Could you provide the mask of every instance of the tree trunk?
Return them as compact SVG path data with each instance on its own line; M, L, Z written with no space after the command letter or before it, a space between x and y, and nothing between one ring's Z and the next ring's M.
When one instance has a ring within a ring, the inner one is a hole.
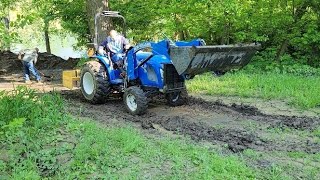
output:
M9 30L10 26L10 21L8 17L2 17L1 19L3 22L7 30Z
M50 37L49 39L49 22L45 22L44 33L45 37L46 51L47 53L51 54Z
M175 26L177 27L175 27L177 31L175 32L174 36L175 40L186 40L187 38L187 34L185 30L184 29L183 25L183 21L181 17L182 16L178 14L174 14Z
M5 29L3 31L5 35L4 36L2 40L0 40L0 50L4 50L6 51L10 50L11 44L10 31L9 27L10 29L10 23L9 18L5 17L1 17L3 18L0 18L0 23L3 23L5 27Z
M286 51L288 47L289 41L288 39L287 39L283 41L276 55L276 61L279 62L280 62L280 58L283 56Z
M95 37L95 22L94 24L95 15L100 12L107 10L109 10L108 0L86 0L86 6L87 10L88 22L89 27L91 36L91 42L95 41L94 40L93 38ZM97 42L99 45L106 37L108 32L111 30L112 26L111 21L109 18L101 17L97 24L98 33Z
M294 21L291 26L291 27L295 27L299 22L307 11L308 7L307 2L301 2L300 6L296 6L294 0L292 0L293 6L292 10L292 14ZM289 42L290 36L292 33L292 28L288 28L287 33L288 34L286 38L282 43L280 47L277 52L276 57L276 61L279 62L281 57L282 57L287 50L288 46L289 46Z

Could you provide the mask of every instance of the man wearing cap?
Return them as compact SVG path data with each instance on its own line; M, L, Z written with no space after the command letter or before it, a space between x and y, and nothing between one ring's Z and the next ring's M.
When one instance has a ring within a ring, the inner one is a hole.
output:
M111 30L108 37L101 43L99 49L104 48L109 52L110 52L110 57L113 62L118 65L118 67L123 73L122 64L123 66L123 61L125 54L125 49L129 49L130 45L128 40L123 36L118 33L117 31L113 30Z

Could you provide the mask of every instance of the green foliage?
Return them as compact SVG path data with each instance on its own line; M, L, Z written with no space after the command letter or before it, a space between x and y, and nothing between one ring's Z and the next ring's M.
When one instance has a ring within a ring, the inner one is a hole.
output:
M58 96L54 96L48 95L38 96L34 90L28 89L24 87L19 87L13 92L2 92L0 96L0 117L2 117L0 121L1 129L4 130L9 129L15 127L19 127L24 124L28 126L33 126L36 128L41 128L45 129L47 128L42 126L44 122L54 124L60 120L62 116L63 111L62 104L62 100ZM55 116L58 114L59 116Z
M22 87L18 87L14 92L0 92L0 144L1 148L0 163L0 177L8 177L6 179L22 179L20 178L40 179L40 175L51 175L57 168L56 158L52 154L57 154L63 149L62 147L58 150L52 145L57 137L57 130L63 123L65 116L64 108L62 99L58 95L50 94L39 94L32 90Z
M262 43L263 47L262 52L268 53L268 49L273 48L274 52L267 62L270 64L274 62L278 63L285 59L291 62L316 67L320 67L320 50L319 46L320 40L320 26L319 22L320 2L317 0L306 1L302 0L291 1L263 0L259 1L247 0L221 0L217 1L207 0L188 0L184 1L178 0L137 0L133 1L129 0L108 0L111 10L119 11L126 17L128 26L128 37L132 39L135 43L147 40L157 40L165 38L163 33L173 39L186 40L197 38L202 38L209 44L226 44L252 42L258 41ZM50 21L55 20L62 25L65 31L70 31L78 36L79 45L86 45L90 38L88 24L89 20L93 20L94 17L88 17L88 7L91 5L84 0L65 0L35 1L31 0L27 1L15 1L1 0L5 11L14 7L13 4L17 2L28 11L22 15L19 15L17 23L13 23L14 27L20 27L34 22L40 18L46 26ZM8 42L12 37L2 31L4 29L0 27L0 34L2 41Z
M16 38L15 35L17 34L11 33L13 34L8 33L8 31L6 27L5 28L4 24L0 23L0 50L7 49L10 47L10 43Z
M183 40L187 40L199 37L205 39L208 44L223 44L252 42L257 41L262 43L264 48L275 48L276 52L270 60L274 60L282 57L284 53L287 53L295 59L304 60L303 64L307 64L318 67L320 63L319 34L319 17L320 5L319 1L314 0L310 1L270 1L234 0L218 1L204 0L200 1L194 0L183 1L183 4L180 0L170 1L157 0L155 1L129 1L131 0L120 1L110 0L111 8L122 12L128 20L128 25L130 30L129 37L133 37L134 41L138 42L142 40L151 40L161 38L160 32L166 33L171 38Z
M59 96L54 94L37 94L33 91L25 88L20 88L12 94L1 92L0 108L2 113L1 130L5 130L5 134L0 134L0 179L44 179L48 178L59 179L97 179L101 178L122 179L150 178L179 179L205 179L209 178L246 179L254 179L258 177L254 170L246 166L242 160L235 156L221 156L206 148L196 145L189 141L165 138L148 138L132 128L128 127L106 127L91 121L80 121L65 115L63 102Z
M272 48L268 49L263 52L259 53L253 58L252 62L243 69L246 73L250 73L263 72L267 73L288 74L300 76L319 76L320 74L320 69L307 65L302 62L298 62L291 56L287 54L286 54L282 57L281 57L279 62L276 62L273 60L276 52L276 50Z
M301 152L295 151L297 152L293 151L295 152L288 152L288 156L292 158L297 158L295 159L301 158L305 158L309 155L307 153Z
M89 59L84 57L82 57L77 63L76 67L81 68L85 63L89 61Z
M114 179L123 178L127 179L143 177L171 179L184 179L189 178L193 179L220 178L249 178L253 179L256 175L252 170L245 166L239 158L232 156L222 157L202 147L194 145L189 142L164 138L162 139L149 139L145 137L136 130L129 128L115 128L99 127L95 124L87 121L80 124L73 123L68 126L69 131L75 134L83 137L75 149L75 154L73 163L69 169L60 176L67 175L68 178L87 178L91 177L96 178L109 178Z
M78 45L81 46L86 45L87 42L88 44L89 35L88 18L94 19L93 18L95 17L87 17L86 4L84 0L55 0L52 8L59 12L57 15L61 21L61 24L64 29L77 35L78 39Z
M14 41L17 37L17 34L9 31L10 25L9 16L9 12L12 6L14 6L17 1L5 0L0 0L0 40L0 50L2 50L9 49L10 45L10 43Z
M314 130L313 134L319 138L320 138L320 127L319 127L315 130Z

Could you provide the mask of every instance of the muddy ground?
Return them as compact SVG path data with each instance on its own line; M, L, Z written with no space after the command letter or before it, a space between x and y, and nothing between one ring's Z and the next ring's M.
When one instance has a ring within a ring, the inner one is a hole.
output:
M263 129L272 129L277 128L284 129L289 128L293 130L312 131L319 127L320 123L320 118L300 117L276 115L266 115L262 113L255 107L236 105L229 106L218 102L211 102L198 98L190 97L187 105L176 107L170 107L166 105L165 101L159 100L155 98L150 101L148 112L141 116L134 116L127 113L121 99L112 99L107 103L103 105L92 105L86 102L82 96L80 91L62 91L63 96L76 106L71 106L72 112L78 112L81 108L81 117L91 117L107 124L109 119L114 119L133 122L140 123L142 128L147 129L155 129L160 126L166 130L171 131L189 136L196 140L205 140L214 143L222 142L228 144L229 149L235 152L241 152L246 149L253 149L267 151L276 150L299 151L310 153L320 152L320 143L316 142L312 138L308 138L302 141L294 135L284 142L268 139L262 132ZM253 123L258 127L253 131L250 128Z
M41 66L41 71L50 76L43 85L32 84L27 86L45 92L56 91L60 92L67 102L69 111L72 115L81 119L88 118L95 120L108 126L116 126L129 125L137 128L146 135L153 138L167 136L174 138L191 138L196 143L207 146L214 149L224 155L232 154L244 158L248 165L262 169L270 170L271 172L276 171L274 167L280 167L284 174L294 179L320 179L320 127L319 108L312 111L300 111L283 104L283 102L275 102L260 100L239 101L235 98L225 97L216 98L193 94L189 98L188 104L178 107L169 107L160 95L150 100L148 112L141 116L132 116L126 112L121 98L111 98L106 104L98 105L92 105L85 101L79 90L69 90L61 86L61 78L62 70L74 67L75 63L52 59L48 64ZM6 74L0 74L0 90L11 90L20 85L24 85L21 69L10 74L6 69ZM17 64L5 67L11 71L21 66ZM9 58L10 63L15 63L17 62Z
M275 114L271 115L262 113L258 108L252 106L235 104L229 105L225 104L220 101L207 101L200 98L190 97L187 105L176 107L170 107L159 97L153 98L150 102L148 111L145 115L139 116L132 116L127 113L123 104L121 98L111 99L105 104L101 105L92 105L88 103L83 99L80 90L76 91L62 91L63 96L70 104L69 109L74 116L91 118L108 125L117 125L129 122L144 132L148 135L153 134L160 136L176 136L189 137L199 143L208 143L216 147L222 148L222 153L240 154L238 155L249 154L244 156L250 165L261 168L271 168L277 165L286 168L290 166L288 174L292 177L296 176L303 178L307 178L306 172L320 170L320 145L319 134L315 133L320 125L320 118L316 117L307 117L287 116ZM306 156L295 156L295 154L302 154Z
M80 119L87 118L97 121L111 127L117 126L132 126L138 129L146 135L152 138L170 137L173 138L191 138L196 143L214 148L218 152L224 155L232 154L244 158L248 165L260 169L266 169L271 171L276 166L282 167L287 176L311 179L315 177L320 178L318 173L313 174L320 171L320 118L317 116L287 116L277 112L271 113L266 113L258 107L240 103L225 103L222 96L219 100L206 99L205 101L201 96L194 95L190 96L188 104L178 107L168 107L163 97L158 96L150 100L149 107L147 113L141 116L133 116L127 113L123 103L121 97L110 98L106 104L98 105L93 105L85 101L79 89L71 90L62 87L60 78L53 81L48 81L41 85L34 84L28 85L31 88L37 89L41 92L59 91L66 100L68 109L70 114ZM22 78L22 72L17 74L0 76L0 90L10 90L19 85L24 85Z
M67 89L62 87L61 83L62 81L62 74L63 70L69 70L74 69L79 61L79 59L70 58L66 60L54 55L46 53L39 53L38 61L35 65L45 84L41 85L33 84L28 86L35 89L46 92L51 91L54 89L58 90ZM0 51L0 90L11 90L15 89L18 85L24 85L23 70L22 62L18 59L17 55L9 51ZM30 76L31 80L35 82L34 76Z

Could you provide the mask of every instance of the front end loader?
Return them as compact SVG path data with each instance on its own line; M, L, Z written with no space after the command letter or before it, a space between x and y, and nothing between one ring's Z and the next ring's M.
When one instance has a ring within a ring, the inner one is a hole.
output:
M241 68L247 65L258 49L260 45L252 44L240 45L206 46L203 40L199 39L187 42L180 41L176 42L167 39L159 42L147 42L136 45L127 51L125 55L123 68L126 72L126 76L121 76L120 70L115 67L111 59L102 54L97 51L84 66L81 72L80 85L82 93L87 100L93 103L102 103L106 102L107 98L113 94L121 94L126 108L128 112L134 115L139 115L145 113L148 107L148 98L162 93L170 106L176 106L184 104L187 99L187 93L185 83L186 79L190 79L196 75L211 71L221 71L225 72L234 69ZM101 13L101 15L113 14L111 16L121 16L115 12L108 12Z

